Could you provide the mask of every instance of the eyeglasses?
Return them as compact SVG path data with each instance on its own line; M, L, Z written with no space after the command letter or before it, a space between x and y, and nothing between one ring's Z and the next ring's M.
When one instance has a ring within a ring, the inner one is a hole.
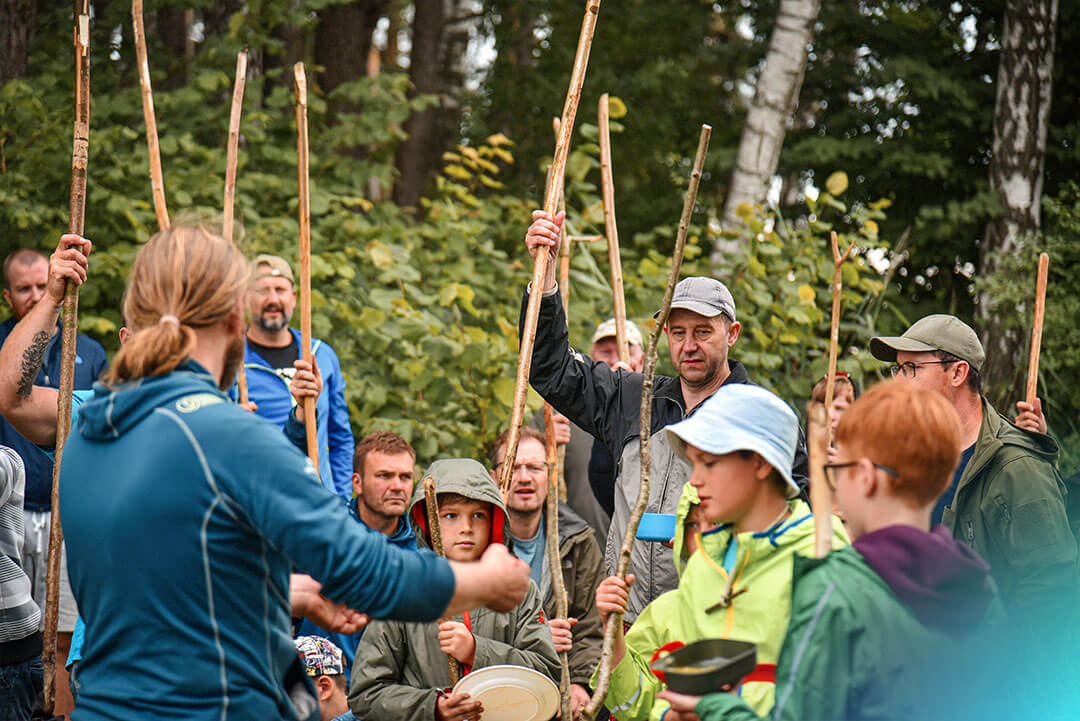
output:
M548 468L547 463L540 464L536 463L524 463L520 464L515 464L513 468L513 474L523 471L530 475L538 475L546 472ZM497 473L505 466L505 462L500 462L493 467Z
M892 377L896 377L897 375L901 375L906 378L915 379L919 367L930 365L947 365L955 363L960 361L954 360L945 360L942 361L907 362L891 366L889 370Z
M858 464L858 461L848 461L850 462L825 464L823 467L826 480L831 490L836 491L838 475L837 471L842 468L852 467ZM895 477L899 478L900 474L895 470L890 467L876 463L872 463L873 467Z

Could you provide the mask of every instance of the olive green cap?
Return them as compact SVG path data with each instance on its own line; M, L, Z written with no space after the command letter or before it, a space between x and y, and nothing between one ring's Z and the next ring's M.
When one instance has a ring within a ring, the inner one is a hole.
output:
M897 351L912 352L923 352L944 351L968 363L975 371L980 372L985 358L985 352L974 330L955 316L943 314L933 314L920 319L899 337L873 337L870 342L870 351L875 358L888 362L896 362Z

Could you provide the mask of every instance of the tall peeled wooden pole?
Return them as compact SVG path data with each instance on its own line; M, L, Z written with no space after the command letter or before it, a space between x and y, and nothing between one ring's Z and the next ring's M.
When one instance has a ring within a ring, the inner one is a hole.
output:
M223 216L223 236L230 243L233 239L235 191L238 151L239 133L243 98L246 80L247 56L246 48L238 54L229 127L227 149L227 161L224 191ZM239 402L243 404L248 402L248 390L245 367L241 362L237 378Z
M306 73L303 62L298 62L294 66L298 160L298 177L300 244L301 342L303 360L313 364L311 316L310 236L309 146L308 142ZM316 399L306 398L303 403L308 455L318 473L319 465L316 420Z
M143 0L133 0L132 9L134 32L134 37L141 90L149 156L154 207L160 230L166 230L171 226L167 209L155 113L154 109L143 18Z
M441 535L441 527L439 519L438 504L434 479L429 476L424 478L422 482L425 493L426 518L433 551L440 556L446 556ZM456 686L461 677L461 669L456 659L447 653L448 668L451 687Z
M669 278L661 308L651 332L644 362L641 403L639 420L640 432L640 457L641 475L639 493L625 532L617 561L616 574L625 578L638 526L649 498L651 465L650 445L651 431L651 403L659 337L669 315L674 291L678 282L686 239L711 134L711 126L703 125L677 233ZM611 683L612 655L617 632L622 623L622 614L610 614L606 623L596 687L590 702L582 712L586 719L594 719L603 704Z
M832 535L832 493L827 483L824 466L827 460L827 449L829 433L825 408L819 404L811 402L807 405L808 417L807 422L808 460L810 471L810 500L814 513L815 544L814 549L815 557L822 558L828 554L831 549Z
M599 10L600 0L587 0L572 73L550 173L553 180L545 193L544 210L552 216L556 214L562 194L564 171L569 147ZM500 487L505 496L512 477L523 419L541 298L540 286L544 283L550 253L539 252L536 256L532 280L534 292L530 294L522 333L510 429Z
M831 446L833 437L832 423L833 415L832 403L834 394L834 385L837 363L842 286L842 266L855 247L854 238L844 254L840 254L836 231L830 233L830 242L834 264L829 354L826 379L825 408L826 438Z
M558 280L564 315L568 324L569 320L568 310L569 306L570 288L569 277L572 243L567 237L565 221L560 230L559 263L559 271ZM567 444L558 444L556 457L557 467L557 481L558 497L562 502L567 502L567 492L565 474ZM553 120L554 135L558 138L562 120L556 116ZM565 212L565 193L561 193L559 198L558 211Z
M598 109L599 139L602 189L602 203L606 236L608 247L619 360L629 365L630 360L623 281L614 203L614 191L610 129L609 95L605 93L600 97Z
M60 564L63 539L59 501L59 480L64 448L71 426L77 331L78 287L69 281L66 285L62 313L62 345L58 400L56 442L51 494L51 517L47 573L45 628L43 641L44 701L45 710L51 714L54 705L56 688L56 662ZM75 91L72 166L69 211L69 233L83 236L86 199L90 105L89 56L90 31L89 26L89 0L75 0L74 11Z
M556 617L565 620L568 616L568 600L559 547L558 502L558 451L554 433L553 408L545 403L544 416L546 432L545 443L546 456L548 467L548 493L546 503L546 551L552 582L552 590L556 605ZM559 683L562 719L572 719L570 692L571 680L567 652L559 652L561 671Z
M1047 285L1049 257L1044 251L1039 257L1036 294L1036 300L1026 390L1026 402L1031 405L1035 403L1037 396L1038 371L1042 332L1045 310L1045 302Z

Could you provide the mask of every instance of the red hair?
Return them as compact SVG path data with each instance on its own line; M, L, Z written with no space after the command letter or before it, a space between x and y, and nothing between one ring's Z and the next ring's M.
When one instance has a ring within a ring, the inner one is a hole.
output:
M890 494L905 498L915 507L932 505L949 485L962 453L963 429L959 416L951 404L937 392L917 389L899 381L894 380L881 383L868 391L852 404L841 417L836 433L837 446L843 445L851 461L864 457L895 470L900 477L889 475Z

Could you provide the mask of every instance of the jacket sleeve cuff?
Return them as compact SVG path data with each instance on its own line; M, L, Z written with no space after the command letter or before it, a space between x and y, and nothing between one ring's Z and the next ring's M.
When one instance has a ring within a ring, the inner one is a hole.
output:
M296 407L289 412L284 429L285 434L290 441L295 446L306 453L306 429L305 424L297 419L296 414ZM318 426L318 410L316 407L316 426Z
M548 298L558 294L559 290L558 283L557 283L550 289L542 292L542 298ZM530 281L526 289L526 296L530 295L532 291L532 282Z

